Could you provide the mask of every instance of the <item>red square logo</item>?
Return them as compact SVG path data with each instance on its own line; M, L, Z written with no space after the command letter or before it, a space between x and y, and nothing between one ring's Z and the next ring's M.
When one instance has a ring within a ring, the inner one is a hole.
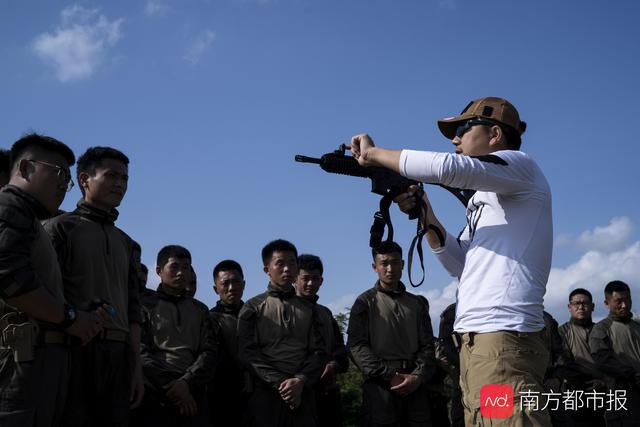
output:
M507 418L513 416L514 406L514 391L512 386L508 384L489 384L481 387L480 392L480 408L482 417L489 418Z

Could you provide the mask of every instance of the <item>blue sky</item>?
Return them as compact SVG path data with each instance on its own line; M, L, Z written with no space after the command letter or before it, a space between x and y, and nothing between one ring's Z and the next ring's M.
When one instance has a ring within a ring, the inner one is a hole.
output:
M602 287L609 279L628 280L638 301L640 280L640 242L637 217L640 150L635 126L640 112L638 76L640 72L640 3L633 1L469 1L197 0L83 1L4 1L0 5L0 139L6 148L26 131L35 130L65 140L78 154L93 144L120 147L131 158L129 191L121 207L120 226L143 245L143 262L152 267L159 248L168 243L183 244L192 251L199 280L198 298L211 306L217 300L210 287L212 266L226 257L238 260L246 270L246 298L261 292L267 284L258 253L267 241L281 237L293 241L301 252L317 253L325 262L325 281L320 300L336 311L345 307L376 280L370 267L368 231L378 200L364 180L329 175L314 166L293 163L294 154L318 155L332 150L358 132L367 132L383 147L451 151L451 146L438 132L435 120L458 113L471 99L491 95L511 99L528 125L522 149L537 159L553 190L555 247L546 305L561 323L566 320L565 301L569 290L581 286L596 292L597 314L603 315ZM427 255L427 283L419 289L430 299L435 325L440 311L453 299L455 285L431 254ZM462 206L444 191L434 187L430 192L436 212L454 235L464 225ZM415 226L394 208L397 240L407 249ZM74 188L62 206L71 210L81 194ZM151 274L149 284L155 286L157 278Z

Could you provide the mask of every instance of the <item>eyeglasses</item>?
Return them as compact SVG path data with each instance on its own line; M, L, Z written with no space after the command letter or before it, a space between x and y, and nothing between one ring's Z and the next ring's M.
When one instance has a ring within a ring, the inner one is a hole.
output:
M491 126L495 125L495 123L490 121L477 119L467 120L463 125L458 126L456 130L456 137L460 138L474 126L478 125Z
M570 302L570 305L574 307L580 307L578 306L588 307L592 305L592 303L590 302L578 301L574 301L576 302Z
M39 160L31 159L27 159L28 161L44 165L57 170L56 175L59 181L66 184L66 191L69 192L73 188L74 184L71 177L70 173L65 169L58 165Z

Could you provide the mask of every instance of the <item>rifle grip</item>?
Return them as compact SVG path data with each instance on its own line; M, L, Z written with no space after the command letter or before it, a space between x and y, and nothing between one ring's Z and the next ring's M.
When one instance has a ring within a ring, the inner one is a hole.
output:
M412 210L408 212L409 218L410 220L417 219L419 218L420 214L420 206L416 205Z

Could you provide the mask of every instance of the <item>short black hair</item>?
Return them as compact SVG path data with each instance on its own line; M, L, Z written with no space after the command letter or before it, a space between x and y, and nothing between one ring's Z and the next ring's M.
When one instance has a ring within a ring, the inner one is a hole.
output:
M10 151L5 149L0 149L0 173L4 172L9 174L11 170Z
M372 255L374 262L377 254L381 254L379 255L394 253L399 253L402 258L403 252L401 246L397 243L393 241L384 241L378 246L372 249Z
M310 254L300 254L297 260L298 266L298 270L304 270L308 271L317 270L323 275L323 264L321 260L318 256Z
M215 283L217 276L220 272L235 270L238 271L244 279L243 271L239 263L233 260L228 259L220 262L214 267L213 272L213 278Z
M510 149L515 150L520 150L522 142L521 133L517 130L510 126L498 124L503 131L506 140L506 144ZM524 128L527 125L523 122L520 123Z
M571 299L576 295L584 295L588 296L591 302L593 302L593 298L591 293L587 290L583 288L578 288L574 290L569 294L569 302L571 302Z
M13 169L17 160L19 160L22 154L29 149L35 147L54 152L60 154L70 166L75 165L75 156L71 149L66 144L54 138L36 133L29 133L17 140L12 146L10 152L10 169Z
M160 250L157 256L157 266L163 268L171 257L183 259L182 258L190 259L188 260L191 261L191 255L189 251L185 247L178 245L167 245Z
M127 165L129 164L129 159L123 152L111 147L95 146L97 147L91 147L84 152L78 159L77 171L77 175L83 172L87 173L91 175L95 174L96 167L100 166L101 162L106 159L112 159L120 161Z
M144 274L148 274L149 271L147 266L143 263L140 264L140 269Z
M605 287L604 292L606 298L606 296L610 296L615 292L626 292L630 293L630 289L629 285L622 281L616 280L608 283Z
M293 253L296 259L298 255L296 247L290 242L286 240L282 239L277 239L268 243L262 250L261 254L264 266L268 265L271 260L272 256L274 252L283 252L288 251Z

